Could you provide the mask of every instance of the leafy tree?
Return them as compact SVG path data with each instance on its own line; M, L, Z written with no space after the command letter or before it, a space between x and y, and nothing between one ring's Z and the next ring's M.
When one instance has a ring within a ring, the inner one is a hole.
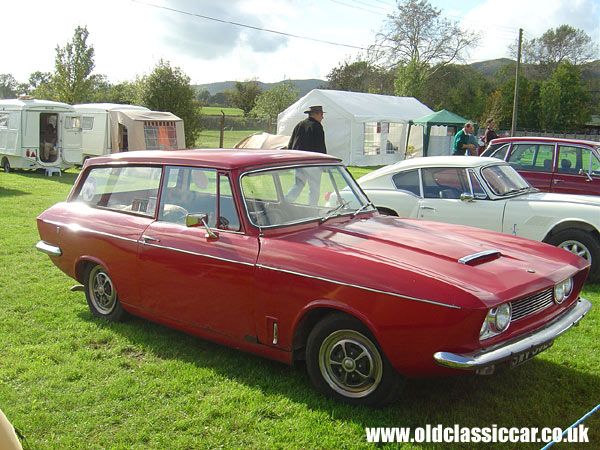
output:
M540 83L534 80L531 80L521 73L519 79L518 101L517 108L517 128L526 129L537 129L539 126L539 97ZM514 74L510 78L506 78L499 86L496 92L496 109L498 112L493 116L499 127L509 129L512 124L512 118L514 102L515 78Z
M198 101L202 104L206 104L210 101L211 96L210 92L205 88L203 88L197 92L197 101Z
M400 69L398 74L400 78L396 90L412 96L421 91L424 82L438 69L457 60L461 60L463 52L477 43L479 38L476 34L465 30L457 23L441 17L441 11L435 8L426 0L404 0L397 3L397 11L389 15L381 31L377 35L376 43L370 48L370 54L373 59L387 68Z
M327 76L328 82L328 89L357 92L374 93L379 94L390 95L394 95L394 82L395 74L393 70L388 70L361 59L359 58L353 62L346 60L331 70Z
M589 105L589 97L581 80L581 71L571 63L563 62L554 71L550 79L542 84L540 91L540 109L539 114L541 127L546 130L571 130L579 128L590 119Z
M480 73L470 66L451 64L434 71L432 75L427 81L421 95L418 99L434 110L446 109L471 120L475 120L481 123L485 123L486 118L486 100L493 91L491 83Z
M20 84L20 88L23 93L42 99L51 98L52 94L51 92L52 74L48 72L37 71L30 74L28 82Z
M254 108L258 95L262 92L257 80L249 80L244 82L235 82L234 89L230 95L230 103L235 107L242 109L246 115Z
M283 82L279 83L273 88L258 95L254 108L251 110L250 115L268 118L276 118L279 113L284 110L298 99L298 91L290 80L284 80Z
M565 24L553 29L549 29L539 38L535 38L523 41L523 58L524 62L549 66L553 69L563 62L569 62L574 65L579 65L592 60L598 55L598 45L594 43L591 37L582 30Z
M93 46L87 44L87 39L89 35L87 28L78 26L75 30L72 41L68 43L63 48L56 46L55 71L52 84L55 99L67 103L72 104L84 102L88 100L93 86L94 80L91 76L94 66L94 51Z
M225 92L220 92L210 97L209 104L209 105L214 106L221 106L225 107L230 106L229 97L230 99L230 91L223 91Z
M171 112L181 118L184 122L186 145L192 149L201 130L201 120L200 105L195 101L196 95L195 89L190 84L190 78L178 67L172 68L169 62L160 60L150 75L145 76L141 82L141 103L152 110L165 111Z
M0 98L6 99L7 98L16 98L18 94L17 90L18 90L19 85L17 81L12 74L0 74Z

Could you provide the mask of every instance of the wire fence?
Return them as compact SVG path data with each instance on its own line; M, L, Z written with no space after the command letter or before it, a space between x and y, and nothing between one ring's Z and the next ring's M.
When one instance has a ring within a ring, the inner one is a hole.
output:
M252 134L264 132L275 134L277 130L277 120L272 118L257 118L237 116L203 115L202 121L203 130L196 142L196 148L232 148L238 142Z

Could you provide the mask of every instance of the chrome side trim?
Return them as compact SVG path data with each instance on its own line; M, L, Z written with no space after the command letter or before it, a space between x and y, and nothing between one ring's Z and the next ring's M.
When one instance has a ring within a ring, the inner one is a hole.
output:
M43 222L62 227L68 228L69 230L78 232L80 231L84 232L112 238L132 242L138 242L138 239L130 238L110 233L94 230L87 228L82 227L78 225L58 222L54 221L45 221Z
M200 253L167 246L153 244L146 242L140 240L139 243L149 247L151 247L173 251L179 252L196 256L204 257L216 260L239 264L249 266L255 266L255 264L221 257L216 256L208 254Z
M376 289L354 284L347 283L327 278L310 275L303 273L267 266L261 264L257 264L256 267L280 272L305 277L335 284L364 290L371 292L379 293L413 301L417 301L440 306L456 309L461 309L461 307L425 299L416 298L395 293Z
M441 351L434 354L433 358L439 365L457 369L474 370L497 364L506 361L514 355L528 350L535 346L549 342L556 338L578 323L585 316L592 306L588 300L580 298L570 309L546 326L524 336L518 337L513 340L471 353L461 354Z
M56 246L49 244L44 241L39 241L35 246L37 250L38 250L51 256L61 256L62 252L60 248Z
M502 253L498 250L488 250L484 251L465 256L459 259L458 262L463 264L467 264L471 263L476 262L481 259L483 259L494 256L500 257Z

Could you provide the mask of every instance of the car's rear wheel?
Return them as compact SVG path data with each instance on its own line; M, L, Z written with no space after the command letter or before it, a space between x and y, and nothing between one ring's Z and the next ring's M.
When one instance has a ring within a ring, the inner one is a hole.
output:
M100 265L90 265L85 276L85 290L86 298L89 308L93 315L110 321L117 322L126 318L127 314L123 308L118 298L117 292L111 279L106 270Z
M324 394L354 405L381 405L394 401L400 390L402 378L390 364L367 327L354 317L339 313L328 316L315 326L308 337L306 353L308 373L314 385Z
M596 238L591 233L581 230L566 230L558 233L550 238L547 242L551 244L569 251L582 257L591 263L591 266L587 281L596 282L600 281L600 244Z

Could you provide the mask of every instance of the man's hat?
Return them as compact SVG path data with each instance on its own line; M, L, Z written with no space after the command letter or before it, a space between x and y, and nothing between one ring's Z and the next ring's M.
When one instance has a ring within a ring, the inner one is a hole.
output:
M304 111L304 113L309 113L307 114L314 113L324 113L322 106L310 106L308 110Z

